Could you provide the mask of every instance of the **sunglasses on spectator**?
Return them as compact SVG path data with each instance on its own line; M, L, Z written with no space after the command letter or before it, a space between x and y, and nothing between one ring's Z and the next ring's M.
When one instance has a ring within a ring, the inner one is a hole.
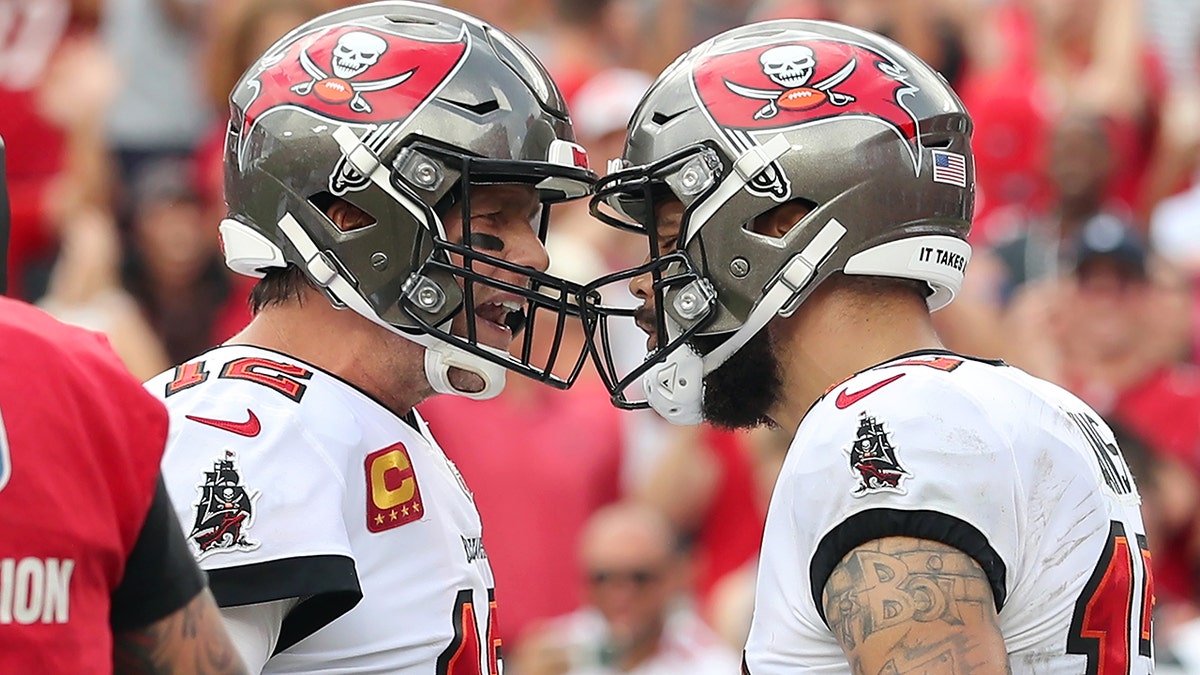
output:
M628 570L589 570L588 575L588 582L594 586L603 586L623 583L643 587L656 583L662 576L661 571L656 569L643 568Z

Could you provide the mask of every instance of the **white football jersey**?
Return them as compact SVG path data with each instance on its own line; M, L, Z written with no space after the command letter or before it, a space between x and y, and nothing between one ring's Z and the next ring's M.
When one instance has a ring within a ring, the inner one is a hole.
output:
M214 349L147 382L148 389L163 398L171 414L171 431L162 467L166 484L188 540L221 606L238 606L288 598L301 599L284 620L278 645L264 673L387 673L421 675L496 675L500 645L493 642L493 579L482 544L480 519L466 484L415 413L408 422L346 382L286 355L250 346L227 346Z
M746 668L753 675L796 673L851 673L845 655L828 627L820 600L831 571L854 547L886 536L906 536L940 541L972 555L989 577L1013 674L1152 673L1150 622L1153 589L1138 493L1111 431L1088 406L1062 389L1002 363L967 359L941 350L909 354L856 375L830 391L812 407L799 426L774 490L766 523L752 627L745 650ZM920 580L921 569L880 582L900 585Z

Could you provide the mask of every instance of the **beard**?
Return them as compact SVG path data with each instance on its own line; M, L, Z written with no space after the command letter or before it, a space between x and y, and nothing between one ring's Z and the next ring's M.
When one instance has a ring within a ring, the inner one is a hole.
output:
M772 347L768 333L765 329L758 332L723 364L704 378L703 414L706 420L716 426L733 430L775 425L768 414L769 410L779 399L782 392L782 380L781 367ZM726 339L727 335L697 336L692 341L702 354L708 353Z

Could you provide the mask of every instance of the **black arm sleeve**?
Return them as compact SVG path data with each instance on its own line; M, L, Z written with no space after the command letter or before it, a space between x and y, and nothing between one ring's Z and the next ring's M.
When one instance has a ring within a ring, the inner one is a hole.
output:
M137 540L126 563L123 579L113 593L110 617L110 623L114 631L134 629L148 625L180 609L193 599L205 586L205 578L189 550L172 507L160 474L154 496Z
M296 597L301 600L285 617L274 653L279 653L320 629L351 609L362 599L362 592L352 558L338 555L318 555L282 559L208 571L211 588L219 606L230 607L262 603Z
M899 536L936 541L958 549L972 558L979 564L989 580L997 613L1003 608L1007 592L1006 583L1007 571L1004 561L982 532L969 523L948 514L924 510L911 511L883 508L865 510L849 517L823 537L814 554L810 567L811 591L815 607L824 622L828 625L822 601L822 592L835 567L850 551L863 544L881 538Z

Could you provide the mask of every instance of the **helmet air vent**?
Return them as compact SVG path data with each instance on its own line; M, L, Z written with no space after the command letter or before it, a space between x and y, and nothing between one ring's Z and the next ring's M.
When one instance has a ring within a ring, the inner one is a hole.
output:
M438 25L437 21L420 17L405 15L389 15L385 17L390 22L398 24L410 24L434 26Z
M481 117L495 111L500 109L500 104L498 100L494 99L490 99L474 104L447 98L442 99L447 103L472 113Z

